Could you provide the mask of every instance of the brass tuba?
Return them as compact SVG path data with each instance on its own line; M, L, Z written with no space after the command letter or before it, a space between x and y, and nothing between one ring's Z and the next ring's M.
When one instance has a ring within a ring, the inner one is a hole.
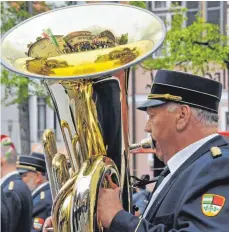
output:
M89 232L104 231L97 217L97 202L98 192L100 187L110 188L105 175L110 175L114 183L122 188L120 197L125 210L132 212L131 197L131 189L129 183L129 172L128 107L127 97L129 68L153 53L162 44L166 31L163 22L151 12L127 5L115 4L87 4L89 5L72 6L54 10L34 17L18 25L2 38L1 63L10 70L30 78L36 78L42 81L52 100L60 125L66 147L67 154L58 153L54 132L49 129L44 132L43 143L52 195L54 201L52 210L53 222L53 231L58 232Z

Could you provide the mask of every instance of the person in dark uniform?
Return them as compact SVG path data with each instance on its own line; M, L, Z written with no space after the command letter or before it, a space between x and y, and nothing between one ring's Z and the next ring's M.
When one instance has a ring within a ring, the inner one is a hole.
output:
M221 97L222 89L222 85L218 82L209 79L186 73L164 70L158 70L148 98L138 109L146 111L149 117L145 129L146 132L150 133L156 149L156 156L166 164L165 168L158 179L151 198L147 207L141 218L124 211L119 199L120 188L112 189L101 189L99 194L98 205L98 216L104 228L108 228L108 232L173 232L177 231L196 232L213 232L217 231L224 232L229 231L229 144L222 136L218 134L218 108Z
M51 215L52 202L52 198L51 194L50 187L47 177L45 159L44 155L39 153L32 153L31 156L23 155L19 156L17 164L17 169L24 173L22 175L22 180L27 184L30 189L32 193L33 203L32 226L32 232L38 231L42 231L43 226L45 219Z
M133 205L137 207L138 209L135 213L135 215L141 216L144 211L147 205L148 200L149 202L149 197L151 193L146 189L146 186L142 186L138 188L137 188L135 193L133 193Z
M14 232L18 231L29 232L31 231L32 209L32 200L30 191L26 184L21 180L20 173L16 171L16 167L17 153L14 145L9 137L5 135L1 135L1 207L1 217L2 221L1 230L3 232Z
M7 232L11 231L10 226L11 222L10 221L10 212L9 207L7 201L7 196L6 198L5 193L1 188L1 231L6 232Z

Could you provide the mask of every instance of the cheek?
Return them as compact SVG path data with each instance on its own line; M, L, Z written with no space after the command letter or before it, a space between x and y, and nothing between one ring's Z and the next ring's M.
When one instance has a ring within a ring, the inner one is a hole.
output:
M27 177L22 177L22 181L27 184L29 184L30 178L26 176Z
M25 183L27 183L27 179L29 178L26 177L22 177L22 181Z

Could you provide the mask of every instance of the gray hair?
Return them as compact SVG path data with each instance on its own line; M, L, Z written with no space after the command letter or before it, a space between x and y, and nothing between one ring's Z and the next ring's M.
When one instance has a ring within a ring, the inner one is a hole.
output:
M192 112L192 113L197 120L204 126L209 127L217 127L218 125L218 114L216 113L211 112L204 110L193 107L190 107ZM180 104L178 103L174 103L172 102L167 104L167 108L168 112L173 112L177 109Z

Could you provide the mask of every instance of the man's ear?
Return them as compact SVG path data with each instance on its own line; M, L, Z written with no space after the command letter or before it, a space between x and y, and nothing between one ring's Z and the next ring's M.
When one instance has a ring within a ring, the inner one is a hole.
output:
M179 107L179 111L178 109L176 119L177 124L175 125L177 125L177 129L178 131L182 131L187 127L190 120L191 114L191 108L187 105L182 105Z
M7 161L5 157L3 156L1 156L1 166L3 166Z

